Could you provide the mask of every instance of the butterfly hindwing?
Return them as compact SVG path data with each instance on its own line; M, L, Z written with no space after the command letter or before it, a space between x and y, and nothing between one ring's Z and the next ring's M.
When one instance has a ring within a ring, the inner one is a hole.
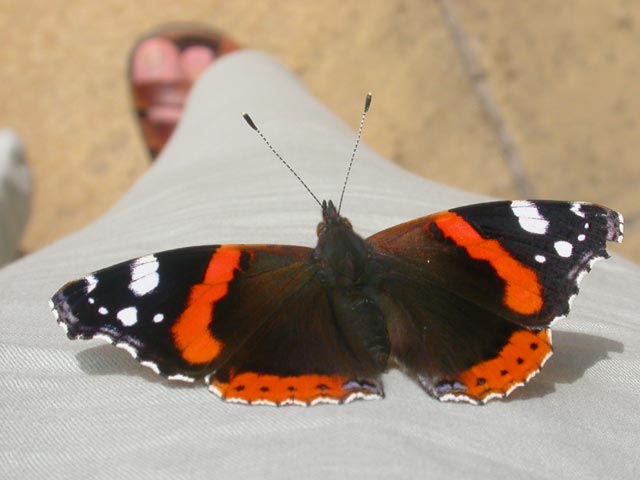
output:
M106 337L113 343L126 349L143 364L170 378L185 380L204 379L215 393L228 400L249 403L285 404L290 403L344 402L357 398L375 398L382 394L375 378L367 379L363 375L374 371L360 367L358 360L347 351L336 327L326 292L315 277L315 267L309 261L313 249L302 247L245 245L192 247L158 253L112 266L65 285L52 299L54 312L70 338Z
M460 400L482 403L491 398L503 396L532 377L551 355L551 336L547 327L554 319L567 313L571 297L577 293L579 280L590 268L595 259L608 257L605 247L606 240L622 241L622 219L616 212L592 204L545 201L488 202L459 208L408 222L376 234L367 240L376 252L375 258L389 273L381 286L380 293L387 317L393 356L410 371L430 394L443 400Z

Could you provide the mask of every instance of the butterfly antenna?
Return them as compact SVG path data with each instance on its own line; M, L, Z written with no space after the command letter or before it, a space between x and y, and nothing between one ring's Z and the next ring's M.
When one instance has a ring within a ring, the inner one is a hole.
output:
M246 113L242 113L243 118L252 129L256 131L268 147L276 156L289 170L300 182L305 188L317 203L322 207L322 204L316 196L290 165L286 162L270 143L256 125L250 116Z
M341 194L338 209L338 214L340 214L341 208L343 201L344 195L351 170L354 161L355 155L359 145L364 125L365 119L371 103L372 98L372 94L368 93L366 97L363 112L361 118L358 132L355 144L352 153L344 183Z

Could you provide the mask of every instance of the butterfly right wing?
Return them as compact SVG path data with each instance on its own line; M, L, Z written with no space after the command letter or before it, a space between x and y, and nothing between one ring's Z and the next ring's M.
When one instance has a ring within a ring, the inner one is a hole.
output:
M571 299L578 291L578 283L596 259L607 257L606 241L622 241L623 221L621 215L605 207L579 202L539 201L492 202L461 207L414 220L376 234L368 239L384 279L378 294L387 316L393 356L415 376L426 391L439 399L483 403L492 398L503 397L537 373L552 353L549 325L555 319L568 313Z

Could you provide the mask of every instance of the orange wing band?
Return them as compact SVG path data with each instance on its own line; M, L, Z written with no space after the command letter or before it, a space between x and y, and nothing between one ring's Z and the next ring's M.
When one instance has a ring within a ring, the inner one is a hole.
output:
M475 400L483 402L495 396L500 397L506 396L517 387L523 385L539 371L552 353L550 330L546 329L538 332L523 330L515 332L496 358L479 364L460 374L458 380L468 388L465 395Z
M495 240L484 239L473 227L457 214L450 212L445 212L435 217L434 223L444 236L452 241L458 246L464 248L471 258L489 262L500 278L505 281L505 291L503 302L508 308L522 315L532 315L540 312L543 305L542 294L542 288L534 271L523 265L515 259ZM428 233L428 223L424 230Z
M219 354L223 345L211 335L210 326L213 320L215 303L227 295L230 283L233 279L235 271L240 269L241 251L235 248L222 246L218 249L211 258L202 282L192 287L187 303L187 307L172 328L172 332L176 347L181 353L182 359L191 364L206 364L214 360Z
M290 404L311 405L318 403L344 403L357 398L379 398L380 395L367 388L360 388L356 386L350 389L348 379L341 376L309 375L282 377L271 375L264 375L248 372L233 376L229 383L223 383L216 380L211 381L212 390L225 401L250 404L269 404L277 406Z

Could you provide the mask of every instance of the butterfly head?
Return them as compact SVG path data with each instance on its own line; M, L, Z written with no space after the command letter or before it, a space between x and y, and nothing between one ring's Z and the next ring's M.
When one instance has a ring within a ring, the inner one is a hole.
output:
M330 228L342 227L353 231L351 223L347 218L340 216L337 209L331 199L327 202L326 200L322 202L322 209L323 221L318 224L317 229L317 233L319 237L325 235Z
M339 214L337 209L332 201L322 203L323 221L317 226L318 242L314 252L314 258L323 274L324 279L331 284L349 285L356 281L363 273L368 252L365 241L354 232L350 221Z

